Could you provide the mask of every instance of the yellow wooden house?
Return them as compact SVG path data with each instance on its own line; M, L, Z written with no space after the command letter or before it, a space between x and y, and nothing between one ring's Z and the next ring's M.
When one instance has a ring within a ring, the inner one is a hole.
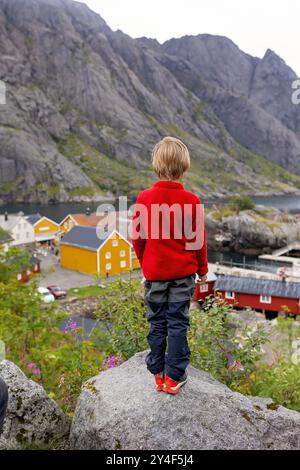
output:
M27 215L26 218L31 224L34 227L35 239L36 242L45 242L50 241L55 239L60 228L59 224L47 217L38 214Z
M68 233L74 226L82 226L97 227L98 225L104 217L104 214L99 215L95 214L68 214L61 222L59 228L61 233L64 234Z
M115 275L132 270L131 255L131 243L123 237L116 230L100 234L96 227L79 226L75 225L60 241L60 258L61 266L70 269L84 273L104 275L104 276Z

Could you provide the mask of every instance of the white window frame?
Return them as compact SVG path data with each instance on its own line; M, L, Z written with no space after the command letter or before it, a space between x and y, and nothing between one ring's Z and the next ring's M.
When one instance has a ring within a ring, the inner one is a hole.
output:
M200 284L200 292L203 293L208 292L208 284L206 283L204 284Z
M106 252L105 255L105 259L111 259L111 252Z
M106 271L112 270L111 269L111 263L107 263L105 266Z
M120 257L125 257L126 255L126 254L125 250L121 250L120 253Z
M118 240L112 240L112 245L113 247L117 247L118 245Z
M122 260L120 263L120 267L122 268L126 268L127 265L125 260Z
M235 292L231 291L225 291L225 298L228 299L235 299Z
M18 273L17 275L17 279L18 281L22 280L22 273Z
M260 295L260 303L269 304L273 303L272 302L272 297L268 295Z

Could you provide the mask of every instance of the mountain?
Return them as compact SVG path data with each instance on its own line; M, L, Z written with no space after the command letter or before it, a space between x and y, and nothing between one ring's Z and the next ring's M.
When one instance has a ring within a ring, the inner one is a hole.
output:
M227 38L205 35L170 40L161 45L155 40L145 38L133 39L120 31L112 31L102 18L83 4L70 0L0 0L0 80L5 81L7 92L6 105L0 105L0 198L4 201L61 201L99 198L108 195L123 193L133 195L154 180L150 166L150 151L158 139L165 135L174 135L184 140L191 151L192 167L186 186L204 197L215 194L282 192L300 188L300 143L299 132L300 108L291 103L291 83L297 75L274 53L268 50L263 60L245 54Z

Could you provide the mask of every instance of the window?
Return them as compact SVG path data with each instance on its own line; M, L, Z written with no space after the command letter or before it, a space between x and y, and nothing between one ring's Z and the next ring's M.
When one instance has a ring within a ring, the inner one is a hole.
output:
M18 274L17 275L17 279L18 281L22 280L22 274L20 273Z
M121 250L120 253L120 257L125 257L125 250Z
M16 239L19 240L20 238L20 234L18 232L16 235Z
M107 272L109 270L111 270L111 264L109 263L107 263L105 269L106 267Z
M105 255L106 260L107 259L111 259L111 252L106 252Z
M260 296L260 301L261 303L265 303L270 304L271 302L271 296L263 295Z
M112 242L112 246L115 247L119 246L118 245L118 240L113 240Z
M26 232L26 238L29 238L29 232Z
M120 267L123 268L127 267L126 266L126 261L121 261L120 263Z
M226 291L225 294L225 298L228 299L234 299L235 297L235 293L231 291Z
M203 284L201 285L200 283L200 292L208 292L208 284Z

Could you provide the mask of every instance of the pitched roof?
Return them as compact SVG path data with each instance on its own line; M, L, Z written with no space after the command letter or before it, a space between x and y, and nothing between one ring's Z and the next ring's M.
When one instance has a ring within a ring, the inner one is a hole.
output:
M0 244L3 244L13 240L13 237L7 232L0 227Z
M26 215L25 217L31 224L32 225L33 225L41 219L43 217L38 213L34 214Z
M5 220L5 215L0 214L0 227L5 230L8 231L12 230L23 216L22 216L18 214L8 214L8 220Z
M217 278L215 285L216 290L239 292L242 293L264 295L279 297L300 299L300 282L279 281L273 280L244 277L222 275Z
M69 214L77 223L78 225L87 226L91 226L95 227L97 226L99 222L107 222L108 217L107 213L99 214L93 213L89 215L83 213L80 213L76 214ZM117 222L121 223L129 223L130 221L130 217L131 217L128 211L117 211L115 212L116 220Z
M104 218L104 215L99 215L93 214L89 215L83 214L70 214L77 224L83 226L96 227L100 221Z
M77 246L75 247L85 248L96 252L99 248L107 239L113 232L108 230L103 238L98 238L97 231L96 227L74 226L62 239L60 243L62 245Z

